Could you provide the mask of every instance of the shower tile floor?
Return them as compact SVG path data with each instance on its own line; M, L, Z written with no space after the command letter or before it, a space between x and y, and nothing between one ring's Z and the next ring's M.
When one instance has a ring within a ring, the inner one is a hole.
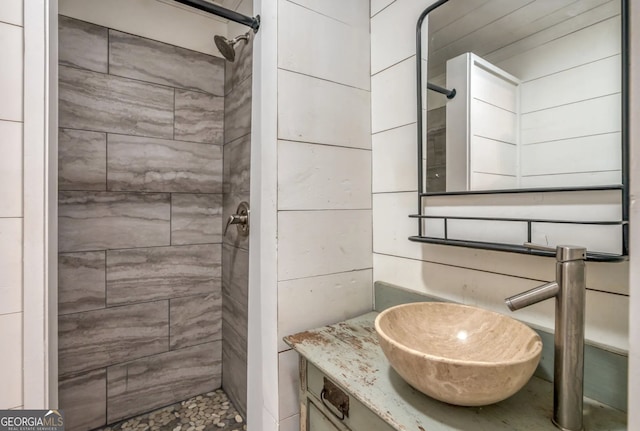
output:
M243 419L221 388L154 411L122 421L107 427L99 428L98 431L234 431L242 431L247 429Z

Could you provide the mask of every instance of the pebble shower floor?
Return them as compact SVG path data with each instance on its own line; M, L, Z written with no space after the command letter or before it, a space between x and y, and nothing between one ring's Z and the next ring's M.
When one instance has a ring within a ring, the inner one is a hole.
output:
M194 397L187 400L138 416L131 418L110 426L101 428L96 431L236 431L242 431L247 429L243 418L230 401L222 389Z

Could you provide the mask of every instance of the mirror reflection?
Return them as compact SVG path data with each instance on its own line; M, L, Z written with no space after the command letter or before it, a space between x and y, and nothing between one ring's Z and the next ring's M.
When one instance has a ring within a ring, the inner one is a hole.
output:
M428 46L425 50L427 76L423 81L423 94L426 100L426 192L441 192L535 188L606 186L621 184L621 0L451 0L430 13L425 22ZM454 90L456 95L449 99L444 92Z

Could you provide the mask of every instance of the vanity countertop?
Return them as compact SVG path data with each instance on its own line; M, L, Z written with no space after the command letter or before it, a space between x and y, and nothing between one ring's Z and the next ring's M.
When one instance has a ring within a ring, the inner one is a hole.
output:
M374 323L377 312L371 312L353 319L286 337L285 341L295 350L396 430L435 431L469 430L478 431L558 431L550 421L553 405L553 384L534 376L518 393L504 401L485 407L459 407L440 402L413 389L393 370L378 344ZM612 431L627 430L625 413L585 397L584 407L585 431Z

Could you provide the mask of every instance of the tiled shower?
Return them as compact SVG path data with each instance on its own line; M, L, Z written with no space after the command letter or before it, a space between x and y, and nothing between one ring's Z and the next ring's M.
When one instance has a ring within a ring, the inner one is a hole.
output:
M60 406L66 413L68 430L89 430L204 393L223 386L241 412L246 411L246 386L248 238L238 236L234 227L222 238L223 218L234 212L239 202L249 200L249 166L251 107L251 47L239 52L236 63L227 66L222 59L70 18L59 16L59 372Z

